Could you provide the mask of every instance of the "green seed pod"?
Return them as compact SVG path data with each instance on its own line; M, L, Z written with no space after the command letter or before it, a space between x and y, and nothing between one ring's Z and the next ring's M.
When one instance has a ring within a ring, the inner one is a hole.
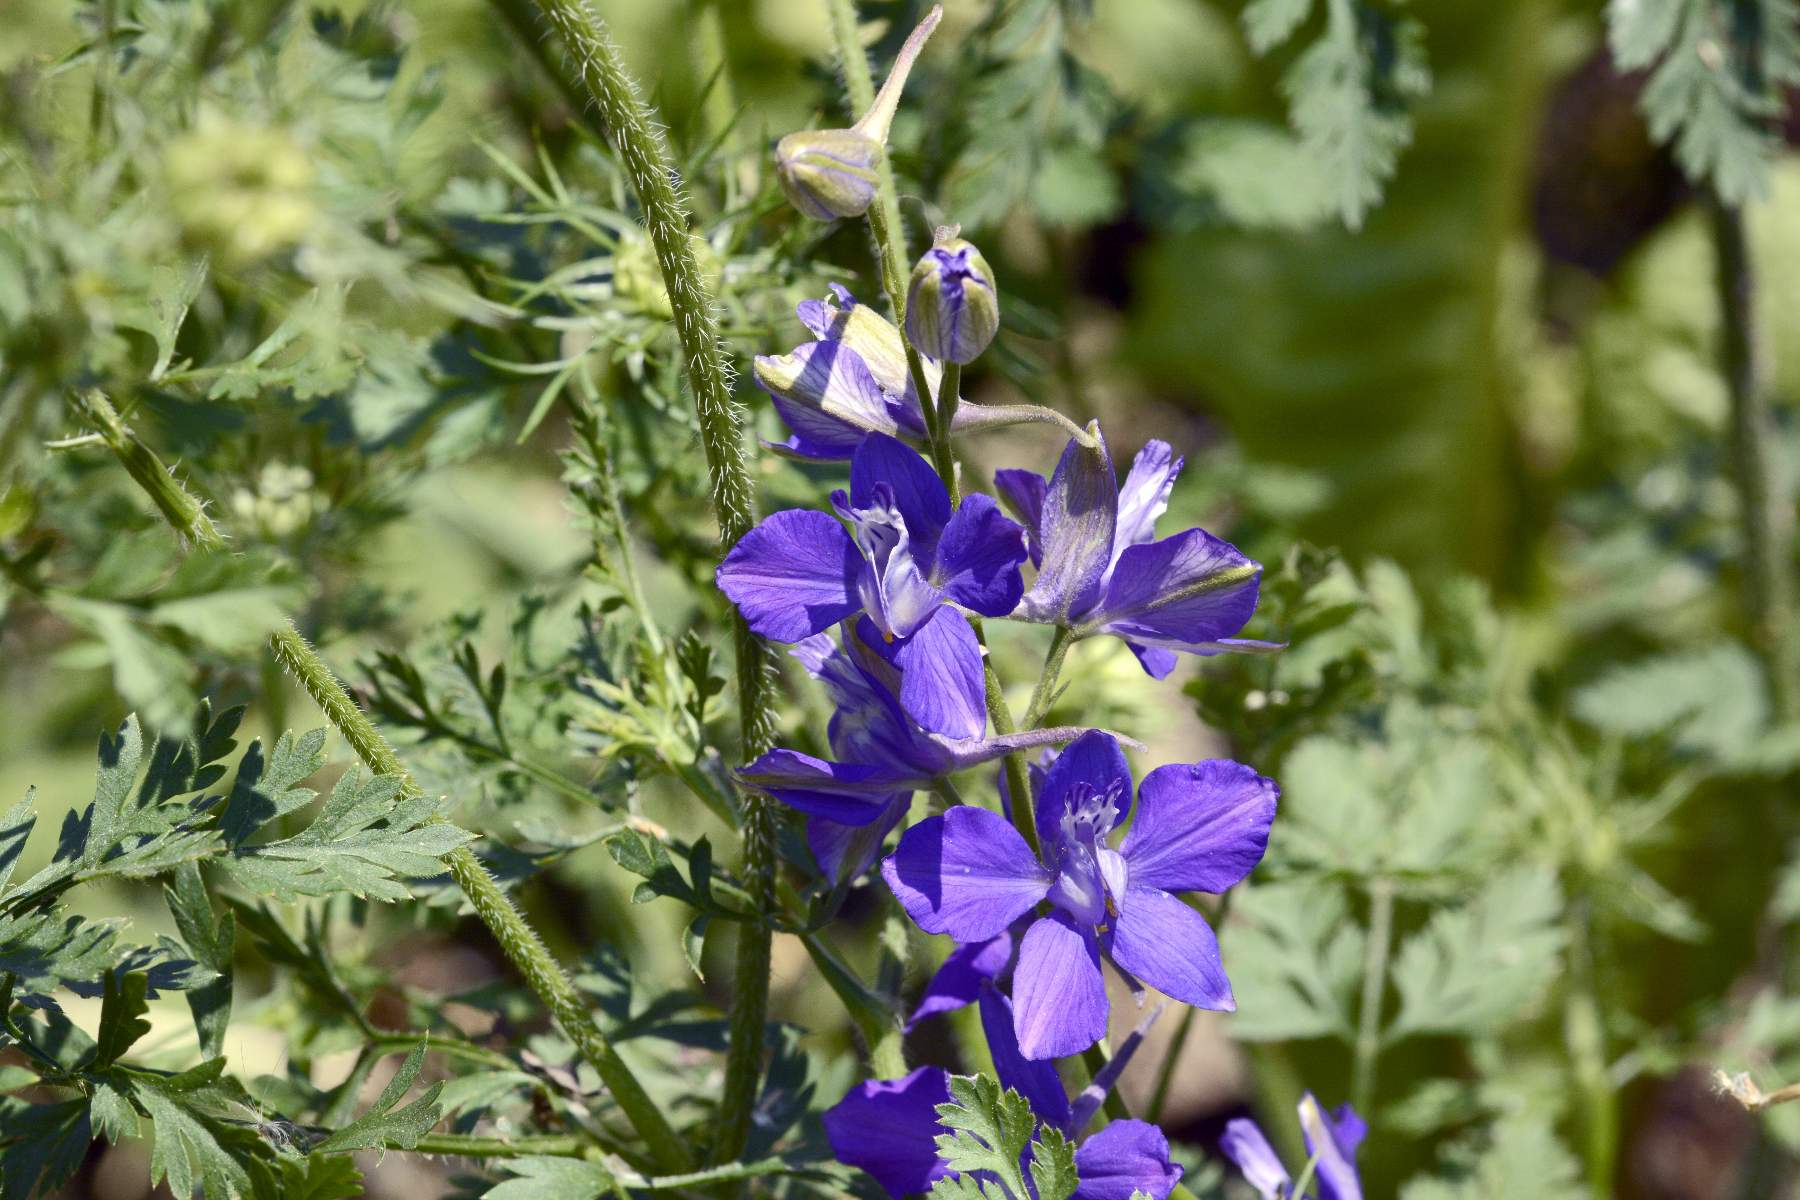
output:
M991 269L979 251L952 229L939 229L937 243L921 257L912 274L907 302L906 329L910 342L921 353L943 361L965 364L979 356L994 339L999 323L997 293Z
M776 147L777 179L791 203L806 216L825 221L862 216L874 200L878 182L877 169L884 147L870 136L853 129L799 131L783 137Z

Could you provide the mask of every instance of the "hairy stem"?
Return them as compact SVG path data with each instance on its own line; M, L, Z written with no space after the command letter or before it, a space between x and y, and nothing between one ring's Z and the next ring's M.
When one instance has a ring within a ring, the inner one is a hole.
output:
M1390 880L1378 878L1370 882L1370 926L1365 951L1357 1034L1355 1042L1352 1090L1353 1105L1360 1111L1369 1111L1374 1092L1381 1037L1381 1016L1391 945L1395 888Z
M728 549L754 524L754 489L712 302L689 242L688 214L679 195L671 155L620 60L602 21L584 0L536 0L539 13L562 41L637 194L670 302L695 403L721 540ZM731 1012L731 1034L713 1161L736 1158L744 1149L762 1072L772 933L765 922L740 926ZM735 615L734 630L742 754L747 762L774 742L774 663L768 647ZM769 895L776 862L774 813L766 796L745 794L741 811L742 873L747 890L758 898Z
M526 1135L507 1137L445 1133L422 1135L411 1149L413 1153L486 1159L531 1156L566 1157L584 1157L597 1151L595 1147L583 1138L573 1135Z
M191 495L172 472L120 417L104 394L95 389L87 389L72 396L72 404L152 501L167 522L187 544L204 549L219 549L225 546L225 537L207 515L203 502Z
M693 1165L688 1149L596 1024L581 997L536 932L471 851L462 846L443 858L451 875L510 960L598 1074L622 1112L643 1139L654 1161L664 1170L682 1171ZM312 647L289 622L270 637L276 659L296 677L362 761L375 773L397 776L407 794L418 795L420 790L387 742Z
M1795 640L1792 611L1794 591L1791 570L1793 503L1788 484L1781 474L1771 402L1757 341L1755 277L1742 210L1714 196L1709 204L1721 327L1720 366L1730 397L1730 453L1738 494L1744 561L1745 602L1753 639L1762 657L1776 716L1785 721L1800 719L1800 646Z
M1564 1014L1565 1042L1579 1093L1578 1122L1583 1135L1585 1164L1592 1194L1598 1198L1612 1195L1612 1179L1617 1140L1617 1118L1606 1059L1603 1014L1595 980L1588 908L1585 898L1572 907L1566 919L1569 941L1570 986Z

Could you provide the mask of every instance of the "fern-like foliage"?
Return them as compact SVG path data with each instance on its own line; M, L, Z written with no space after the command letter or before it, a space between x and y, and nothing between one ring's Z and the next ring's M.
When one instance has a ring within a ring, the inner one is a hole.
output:
M1321 30L1292 60L1281 79L1291 124L1320 169L1332 203L1347 226L1358 229L1379 199L1414 131L1409 106L1427 93L1431 83L1421 24L1414 18L1397 16L1376 3L1351 0L1253 0L1243 11L1243 25L1252 49L1262 55L1296 38L1317 7L1325 9Z
M1710 186L1727 203L1737 205L1765 194L1769 167L1780 144L1777 125L1786 108L1784 89L1800 82L1800 5L1793 0L1611 0L1608 6L1608 40L1616 64L1625 71L1649 70L1641 102L1655 140L1671 144L1678 163L1692 181Z

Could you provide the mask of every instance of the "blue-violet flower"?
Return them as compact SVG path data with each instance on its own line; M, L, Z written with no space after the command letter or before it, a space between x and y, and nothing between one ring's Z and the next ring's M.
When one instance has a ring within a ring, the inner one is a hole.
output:
M1319 1200L1363 1200L1356 1164L1356 1151L1368 1131L1366 1124L1348 1103L1333 1112L1327 1115L1309 1090L1297 1105L1305 1145L1313 1162ZM1304 1200L1289 1193L1292 1178L1257 1123L1245 1117L1229 1121L1220 1143L1221 1151L1236 1164L1264 1200Z
M1189 891L1221 893L1246 877L1264 855L1279 791L1274 783L1241 764L1225 760L1166 765L1149 772L1138 789L1136 816L1117 850L1108 841L1132 805L1132 777L1119 744L1111 735L1092 730L1069 744L1049 766L1036 799L1035 820L1042 860L1004 817L984 809L960 805L911 827L883 863L884 878L919 927L964 942L987 941L1030 915L1018 945L1013 990L1019 1044L1028 1059L1056 1057L1080 1052L1107 1034L1108 1002L1100 964L1103 954L1124 974L1196 1007L1228 1011L1235 1006L1214 933L1204 918L1176 894ZM1046 900L1049 914L1033 913Z

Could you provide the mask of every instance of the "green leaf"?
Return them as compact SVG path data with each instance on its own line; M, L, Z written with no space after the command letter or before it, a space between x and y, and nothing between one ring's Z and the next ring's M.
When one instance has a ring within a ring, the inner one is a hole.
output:
M1038 1200L1065 1200L1074 1194L1078 1184L1074 1143L1057 1129L1046 1126L1040 1133L1033 1147L1030 1172Z
M66 1181L83 1162L93 1137L88 1105L82 1100L40 1105L6 1097L0 1099L0 1200L28 1200L35 1195L52 1192Z
M1252 0L1245 7L1241 17L1248 43L1257 54L1265 54L1288 39L1312 10L1314 0Z
M441 1082L430 1085L413 1102L397 1108L420 1074L427 1048L424 1042L409 1052L399 1069L366 1113L313 1147L309 1153L316 1154L365 1149L388 1148L409 1149L442 1118L442 1110L436 1101L444 1086Z
M1223 932L1223 953L1239 1006L1229 1021L1233 1036L1250 1041L1272 1041L1332 1036L1348 1039L1352 1036L1351 1004L1360 976L1365 935L1363 929L1349 918L1347 901L1341 887L1325 880L1257 885L1237 891L1232 921Z
M1388 1035L1392 1039L1418 1034L1490 1035L1526 1013L1560 973L1564 935L1560 924L1561 896L1554 874L1545 868L1520 867L1496 877L1463 907L1436 912L1425 928L1406 942L1395 960L1392 976L1402 1004Z
M498 1184L484 1193L485 1200L593 1200L612 1191L613 1177L602 1165L576 1159L535 1156L526 1156L508 1160L502 1165L516 1177Z
M935 1137L940 1157L949 1169L965 1176L980 1172L992 1172L1016 1198L1028 1195L1021 1171L1021 1159L1031 1142L1038 1122L1028 1103L1016 1090L1005 1089L988 1076L952 1076L949 1081L952 1102L936 1106L940 1126L948 1131Z
M1424 54L1422 26L1412 18L1395 20L1366 2L1335 1L1326 34L1301 53L1281 82L1290 105L1290 120L1309 151L1318 156L1345 224L1352 229L1360 228L1368 211L1381 199L1384 186L1394 173L1400 152L1411 142L1413 123L1407 105L1429 91L1430 77Z
M1533 1112L1503 1116L1493 1127L1484 1143L1465 1142L1448 1152L1449 1168L1436 1178L1413 1180L1400 1192L1401 1200L1578 1200L1591 1194L1581 1180L1578 1163L1556 1137L1547 1118Z
M252 1184L245 1168L224 1144L214 1118L194 1106L204 1096L207 1083L217 1079L218 1067L152 1083L141 1079L133 1092L152 1123L154 1136L149 1174L152 1185L164 1179L176 1197L190 1197L203 1188L208 1198L249 1196Z
M1767 720L1768 705L1761 673L1750 653L1735 643L1720 643L1712 647L1662 656L1612 668L1574 694L1570 707L1578 718L1597 729L1626 739L1639 739L1671 731L1678 746L1731 758L1750 753Z
M400 776L366 776L357 768L342 775L315 821L300 834L273 842L237 847L219 863L226 873L250 891L283 900L343 893L390 902L408 899L413 894L405 881L440 874L442 856L474 839L472 834L439 819L440 800L424 795L405 797Z
M106 1068L121 1058L129 1048L150 1031L151 1025L144 1018L148 1011L146 996L149 980L143 973L135 972L122 975L109 971L104 978L103 1002L92 1069L98 1070Z
M198 864L186 863L177 868L164 887L165 900L186 946L200 964L215 973L216 978L201 987L189 989L186 994L204 1057L220 1056L231 1013L236 922L230 910L214 912Z
M224 804L219 826L227 842L236 847L268 823L309 803L318 793L298 785L320 769L326 761L325 750L326 731L322 727L296 737L292 732L283 732L265 761L261 742L253 742L241 761L233 787Z

